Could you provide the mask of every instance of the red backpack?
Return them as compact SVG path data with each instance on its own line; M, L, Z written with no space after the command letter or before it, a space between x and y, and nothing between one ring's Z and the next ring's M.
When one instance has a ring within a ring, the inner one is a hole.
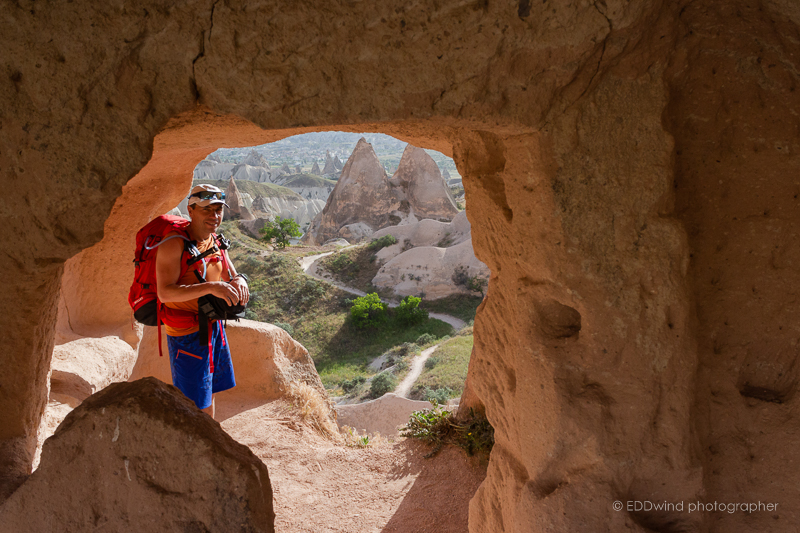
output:
M182 217L168 215L164 215L156 218L140 229L136 236L136 248L134 261L135 267L134 279L129 292L128 300L133 312L134 318L142 324L150 326L160 326L158 309L159 303L157 298L156 275L156 263L157 247L172 238L180 238L190 242L187 231L190 222ZM185 274L189 266L182 256L180 277ZM164 236L173 232L178 234L164 240Z

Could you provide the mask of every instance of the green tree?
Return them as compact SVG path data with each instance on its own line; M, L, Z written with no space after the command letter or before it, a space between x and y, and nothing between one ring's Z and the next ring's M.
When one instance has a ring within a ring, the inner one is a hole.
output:
M396 315L399 322L404 325L409 326L424 322L428 317L428 312L418 307L422 299L420 298L409 295L403 299L397 308Z
M276 217L274 221L268 221L262 229L261 232L263 240L270 242L275 238L275 245L279 248L285 248L289 241L289 237L301 237L302 233L298 224L291 218L286 218Z

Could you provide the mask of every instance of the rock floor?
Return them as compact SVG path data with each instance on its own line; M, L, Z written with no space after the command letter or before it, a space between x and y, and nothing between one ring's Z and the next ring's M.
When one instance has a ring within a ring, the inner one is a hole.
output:
M336 444L318 435L294 415L291 406L281 401L258 405L243 399L230 401L218 406L217 418L233 438L249 447L268 467L273 488L276 517L276 531L289 533L308 532L364 533L371 532L405 532L467 533L468 503L485 476L485 467L458 448L446 447L434 458L424 459L429 447L412 440L382 441L368 448L357 448Z

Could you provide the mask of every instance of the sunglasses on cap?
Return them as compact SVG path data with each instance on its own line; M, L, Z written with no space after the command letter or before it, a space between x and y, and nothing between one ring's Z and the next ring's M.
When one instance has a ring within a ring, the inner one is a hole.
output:
M226 194L224 192L202 191L198 192L190 195L189 198L196 197L202 200L210 200L212 199L223 200L226 198Z

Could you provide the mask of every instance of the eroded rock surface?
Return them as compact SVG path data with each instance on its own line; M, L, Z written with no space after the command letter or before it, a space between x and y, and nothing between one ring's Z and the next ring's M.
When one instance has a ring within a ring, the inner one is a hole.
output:
M245 446L234 441L215 421L200 411L175 388L150 377L131 383L117 383L90 397L69 414L53 436L45 442L40 466L0 509L0 532L83 531L100 528L110 531L227 531L272 532L274 521L270 480L266 466Z
M435 161L422 149L408 144L399 162L398 168L390 180L392 185L401 189L415 216L419 219L438 219L449 221L459 212Z

